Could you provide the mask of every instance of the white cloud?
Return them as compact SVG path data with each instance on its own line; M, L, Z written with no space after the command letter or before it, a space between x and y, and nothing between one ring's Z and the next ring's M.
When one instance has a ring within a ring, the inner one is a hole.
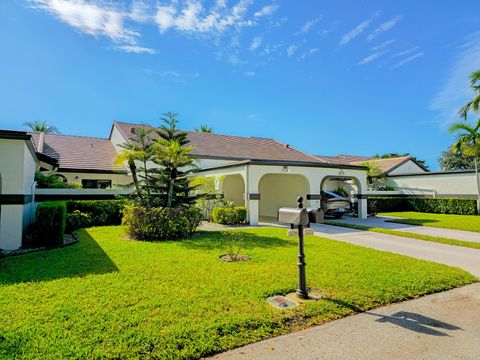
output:
M391 56L392 58L401 56L406 55L415 51L420 48L418 47L420 46L416 46L412 48L401 52L396 53Z
M122 46L117 46L116 49L126 52L131 53L141 54L139 53L155 54L156 52L156 50L149 48L144 47L136 45L120 45Z
M296 34L296 35L305 34L307 33L321 20L322 16L320 16L316 18L308 21L303 24L303 25Z
M397 41L395 40L387 40L380 44L372 47L373 52L374 51L377 51L383 49L387 47L391 44Z
M311 48L307 51L302 53L298 58L298 60L303 60L308 57L316 53L320 49L316 48Z
M391 67L393 68L397 68L404 65L409 62L414 60L426 54L423 52L419 52L399 62L393 66Z
M255 25L255 23L252 19L248 19L246 15L251 4L251 0L239 0L235 5L230 8L227 6L225 1L217 1L215 5L207 11L199 0L190 0L183 2L171 0L169 5L158 5L156 13L155 20L162 34L169 29L174 29L178 31L184 32L204 34L215 33L221 33L230 28L236 27L236 28Z
M131 44L135 44L140 34L125 25L125 20L130 17L129 13L112 6L107 6L98 1L74 0L30 0L29 2L33 8L45 10L67 24L81 32L89 35L98 36L105 36L115 42L121 42Z
M480 68L480 32L476 32L467 37L461 47L457 49L457 53L450 68L446 71L445 78L442 85L433 98L430 108L438 113L438 119L443 125L447 125L452 122L458 120L457 113L459 108L472 97L472 92L469 86L469 75Z
M279 6L276 4L270 4L272 5L267 5L261 8L259 11L255 12L254 17L258 17L269 16L273 14L278 8Z
M245 76L252 77L256 75L257 74L253 71L247 71L243 73Z
M370 41L374 39L383 33L391 29L401 20L402 16L396 16L390 20L381 24L380 26L375 29L372 33L368 35L367 40L368 41Z
M377 11L368 19L362 22L356 26L354 28L344 35L342 37L340 40L340 45L345 45L347 44L354 39L363 32L378 15L381 13Z
M261 44L263 40L264 39L260 36L256 36L252 41L251 46L250 44L250 49L251 51L255 51Z
M288 57L289 57L293 56L296 51L299 47L299 45L290 45L287 49L287 53Z
M376 52L362 59L358 64L360 65L364 65L369 63L373 61L378 58L384 54L384 52Z

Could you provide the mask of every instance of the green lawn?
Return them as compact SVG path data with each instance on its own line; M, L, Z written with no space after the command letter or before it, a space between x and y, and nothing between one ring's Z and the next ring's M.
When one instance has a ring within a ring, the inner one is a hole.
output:
M469 231L480 232L480 216L470 215L437 214L416 212L390 212L388 213L381 213L380 216L389 216L403 218L399 219L391 220L391 222L434 227Z
M308 286L325 291L326 299L286 311L273 308L264 301L265 296L293 291L296 287L297 240L286 236L286 229L245 229L247 245L245 253L251 256L251 261L226 264L217 258L225 252L220 233L200 233L192 239L181 242L150 243L125 240L122 227L101 227L79 231L80 242L69 247L3 259L0 263L0 358L56 359L65 358L141 358L190 359L208 355L385 304L474 282L473 276L459 269L316 237L306 237Z
M343 223L336 221L325 221L325 224L330 225L369 231L391 235L412 238L427 241L440 243L452 245L456 246L467 247L475 249L480 249L480 243L476 242L472 242L440 237L426 235L402 231L380 228L373 227L353 224Z

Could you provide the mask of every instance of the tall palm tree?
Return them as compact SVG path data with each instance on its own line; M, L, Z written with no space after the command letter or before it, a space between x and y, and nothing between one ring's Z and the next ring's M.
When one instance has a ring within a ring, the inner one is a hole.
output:
M470 76L470 86L474 92L474 98L465 104L459 111L459 116L463 117L466 120L469 112L478 113L480 106L480 70L473 72Z
M32 122L25 122L23 125L33 132L43 132L46 134L52 134L59 133L59 131L55 126L51 126L46 123L46 121L41 121L35 120Z
M195 167L195 160L190 156L190 152L194 149L190 146L182 146L178 140L167 140L160 138L155 141L152 147L156 162L164 167L163 174L164 172L167 182L167 198L166 205L169 209L172 205L174 200L175 184L179 181L185 180L184 177L188 173L180 169L185 168L190 169Z
M143 179L144 183L148 182L147 162L151 157L150 146L151 148L151 140L149 136L153 131L153 129L149 129L144 126L140 126L132 129L134 136L129 138L127 142L119 145L122 148L116 157L115 162L116 165L123 165L126 161L132 174L132 179L138 196L141 201L143 200L142 190L138 174L138 169L143 173ZM143 168L137 169L135 161L139 161L143 164ZM147 194L150 195L149 187L146 185Z
M477 186L477 214L480 215L480 183L479 172L480 146L480 117L474 125L470 124L464 121L452 124L449 129L450 134L457 134L456 142L452 145L452 152L461 152L465 156L469 156L474 158L474 164Z
M213 128L212 128L207 125L200 125L200 127L198 128L193 129L197 132L206 133L213 133Z
M385 177L384 170L376 163L372 161L367 161L359 165L363 166L367 168L367 179L368 187L372 190L379 190L384 186L385 182Z

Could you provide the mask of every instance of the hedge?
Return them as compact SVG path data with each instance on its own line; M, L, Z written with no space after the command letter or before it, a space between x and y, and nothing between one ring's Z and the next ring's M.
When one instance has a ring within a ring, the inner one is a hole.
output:
M64 240L63 240L66 227L66 206L65 202L58 201L54 202L44 202L39 205L36 210L34 222L30 225L26 233L26 237L24 243L24 247L31 247L35 248L40 247L54 247L63 244Z
M391 198L385 197L383 198L373 198L369 199L369 202L373 200L378 212L412 211L431 213L447 214L470 215L476 215L476 200L470 199L446 198Z
M126 200L72 200L67 202L67 231L72 231L81 228L96 226L120 225L122 220L122 210L126 203Z
M127 233L132 239L149 241L172 240L178 240L189 236L193 234L200 223L202 216L200 210L194 207L188 208L148 208L132 205L124 205L122 224L126 225Z
M246 222L247 209L243 206L237 206L235 207L216 207L212 210L211 214L212 222L216 223L228 225L238 225Z

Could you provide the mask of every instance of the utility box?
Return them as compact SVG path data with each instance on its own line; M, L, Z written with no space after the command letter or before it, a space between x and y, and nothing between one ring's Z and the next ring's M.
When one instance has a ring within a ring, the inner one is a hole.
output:
M308 209L308 211L309 219L310 223L315 223L319 224L324 223L324 212L322 209L318 208L311 208L313 209Z
M307 209L303 208L284 208L280 208L278 212L278 221L282 223L287 223L293 225L309 225L309 215Z

